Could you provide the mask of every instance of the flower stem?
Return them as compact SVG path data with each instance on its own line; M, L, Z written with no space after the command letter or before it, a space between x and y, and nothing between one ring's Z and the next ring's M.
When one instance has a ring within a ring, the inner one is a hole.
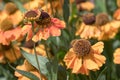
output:
M41 77L41 73L40 66L37 54L36 51L35 44L34 42L33 48L34 46L34 51L35 57L37 64L40 76L40 80L42 80ZM35 35L34 30L34 21L30 22L32 23L32 25L33 37Z

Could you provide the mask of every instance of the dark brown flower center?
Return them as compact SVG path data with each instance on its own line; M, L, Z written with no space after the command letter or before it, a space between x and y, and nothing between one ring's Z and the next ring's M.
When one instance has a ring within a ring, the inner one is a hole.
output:
M105 25L105 24L109 22L109 18L107 14L103 13L101 13L96 16L96 20L95 24L99 26Z
M0 29L4 31L10 30L14 28L13 25L14 24L10 21L11 20L7 18L3 20L0 25Z
M28 40L30 41L25 42L24 47L31 49L33 49L34 45L34 42L36 47L38 45L39 44L32 41L33 40Z
M9 15L14 13L14 11L15 13L17 9L18 9L16 5L14 3L10 2L6 4L4 10L5 8L5 10Z
M88 0L75 0L76 4L79 4L83 2L86 2Z
M31 20L35 20L39 17L40 13L40 11L34 10L30 10L26 12L24 16L26 18L24 19Z
M51 19L48 13L43 11L41 11L41 14L39 18L36 22L38 25L45 25L50 23Z
M93 13L88 13L84 15L83 14L82 20L83 18L83 22L87 25L90 25L95 23L95 17Z
M78 39L80 40L76 40L73 45L73 49L75 53L79 56L84 56L90 52L91 46L90 42L88 40L82 39Z

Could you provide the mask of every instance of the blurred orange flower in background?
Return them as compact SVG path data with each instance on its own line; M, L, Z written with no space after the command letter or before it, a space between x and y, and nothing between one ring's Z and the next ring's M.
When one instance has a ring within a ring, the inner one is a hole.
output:
M36 52L38 55L45 56L46 56L45 46L42 44L37 45L39 44L37 43L36 43L31 40L30 40L26 42L25 42L23 46L24 47L21 47L23 50L29 53L34 54L34 43L35 45Z
M105 13L99 13L98 15L97 13L96 20L96 25L100 28L101 32L100 37L99 35L98 40L106 40L114 38L118 31L120 27L120 21L115 20L111 20L110 22L109 16Z
M23 35L25 34L22 33L22 29L19 27L14 28L16 27L14 27L12 21L11 23L10 19L7 18L5 19L2 21L1 20L0 27L0 39L1 37L0 42L1 43L4 45L9 45L10 43L11 42L18 39Z
M40 78L40 75L37 69L30 64L27 60L24 60L24 63L22 65L15 67L20 70L27 71L35 75ZM18 80L30 80L30 79L20 74L16 71L15 72L15 76L18 77ZM41 74L41 79L43 80L47 80L45 76Z
M80 73L82 74L89 75L89 70L93 70L94 71L99 70L101 66L105 63L106 58L102 55L101 54L103 50L104 46L103 42L98 42L92 46L91 45L89 41L84 39L79 39L72 41L72 48L70 48L66 55L65 54L64 61L68 69L70 69L68 68L72 69L72 73L76 73L76 74Z
M7 60L9 61L10 63L12 63L16 61L21 57L21 53L20 50L17 44L9 45L7 46L7 45L2 45L2 44L0 44L0 63L6 63ZM6 60L6 59L8 59Z
M115 64L120 64L120 48L117 48L114 53L113 56L114 56L114 60L113 60Z
M95 19L96 21L95 16L93 13L86 13L88 14L84 14L82 17L82 21L83 21L78 27L77 31L76 32L76 36L80 35L80 37L85 39L98 38L99 37L101 32L97 26L95 24Z
M114 12L113 17L115 20L120 20L120 8L119 8Z

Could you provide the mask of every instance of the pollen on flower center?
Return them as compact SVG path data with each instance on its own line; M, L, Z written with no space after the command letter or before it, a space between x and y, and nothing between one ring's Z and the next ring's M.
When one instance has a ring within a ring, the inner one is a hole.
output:
M41 11L41 14L39 18L36 22L38 25L44 25L49 24L51 20L50 16L47 12Z
M95 17L93 13L88 13L84 15L83 14L82 20L83 18L83 22L87 25L90 25L95 23Z
M5 8L5 10L8 14L12 14L18 9L16 5L14 3L10 2L6 4L4 10Z
M7 18L3 20L0 25L0 29L3 31L6 31L14 28L13 25L13 23Z
M82 39L78 39L80 40L76 40L73 44L73 49L75 53L79 56L84 56L90 52L91 46L90 42L88 40Z
M109 18L107 14L103 13L101 13L96 16L96 20L95 24L99 26L105 25L105 24L109 22Z

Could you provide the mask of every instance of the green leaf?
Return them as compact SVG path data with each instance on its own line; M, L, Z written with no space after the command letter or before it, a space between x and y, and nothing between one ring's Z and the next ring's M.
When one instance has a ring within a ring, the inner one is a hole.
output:
M48 76L48 71L46 65L48 63L48 59L44 57L37 55L38 57L38 59L40 66L41 73L47 76ZM38 66L36 61L35 56L34 54L30 54L21 49L21 52L22 54L28 61L30 63L35 67L38 69Z
M64 0L63 9L63 15L65 22L69 23L68 22L69 16L70 15L69 4L69 0Z
M107 12L106 3L106 1L104 0L95 0L95 5L96 7L94 11L96 13L103 12Z
M19 73L23 75L32 80L39 80L39 78L33 74L29 72L21 70L19 70L15 68L8 63L10 67Z

